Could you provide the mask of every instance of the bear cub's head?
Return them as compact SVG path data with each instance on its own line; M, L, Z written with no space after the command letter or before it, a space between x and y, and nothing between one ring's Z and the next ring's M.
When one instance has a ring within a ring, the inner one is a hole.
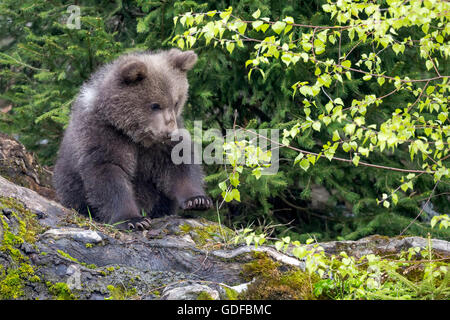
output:
M103 75L98 91L100 102L97 106L96 113L111 125L119 129L135 141L145 146L149 146L155 143L169 141L172 134L176 132L180 123L182 110L188 95L187 71L193 67L197 60L197 55L192 51L181 51L177 49L153 53L145 52L128 54L117 59L113 64L112 70Z

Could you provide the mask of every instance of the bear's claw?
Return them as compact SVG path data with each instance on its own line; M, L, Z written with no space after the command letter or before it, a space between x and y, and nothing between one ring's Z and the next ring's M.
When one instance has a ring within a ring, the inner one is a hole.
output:
M126 224L126 229L133 231L135 230L138 231L142 231L150 228L151 224L151 220L148 218L134 218Z
M212 200L205 196L195 196L185 201L183 205L182 204L182 209L187 210L205 210L209 209L212 205Z

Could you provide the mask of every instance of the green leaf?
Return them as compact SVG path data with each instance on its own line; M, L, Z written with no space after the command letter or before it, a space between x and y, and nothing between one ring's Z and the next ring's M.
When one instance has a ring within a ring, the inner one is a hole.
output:
M338 130L335 130L333 133L332 141L333 139L333 141L337 141L341 139L340 138Z
M181 48L182 50L184 47L184 41L181 37L179 40L178 38L177 45L177 46Z
M263 24L260 28L260 30L264 31L262 32L265 33L267 29L268 29L270 25L266 23L267 24Z
M304 160L303 158L300 162L300 166L303 170L307 171L310 166L310 162L309 160L304 158Z
M294 165L296 165L304 156L304 154L300 152L297 156L294 161Z
M257 31L259 31L261 26L261 24L262 26L264 22L260 20L252 22L252 26L254 30L255 29Z
M238 189L233 189L231 192L232 198L240 202L240 193Z
M252 15L252 16L254 19L258 19L259 18L261 13L260 9L257 9Z
M405 45L399 43L395 43L392 47L393 51L397 54L396 55L399 53L403 53L405 49Z
M431 220L430 222L431 228L435 228L434 227L439 220L438 216L434 216Z
M353 164L356 166L358 166L360 158L359 155L355 154L352 160Z
M233 51L235 47L235 43L233 42L227 42L226 44L226 48L229 53L232 54Z
M305 247L301 246L298 246L292 249L292 254L299 259L303 259L307 254L308 253Z
M237 187L238 186L240 182L239 179L239 173L237 172L235 172L230 175L230 183L235 187Z
M321 125L322 124L318 121L316 121L312 124L312 128L317 131L320 131Z
M316 159L316 156L309 154L308 156L307 154L307 159L308 159L310 163L314 165L316 161L319 157L318 155Z
M233 194L232 196L231 192L227 192L225 191L223 192L222 193L222 197L224 198L225 202L231 202L233 199Z
M247 24L243 22L241 22L238 28L238 30L240 34L244 34L247 26Z
M346 60L342 62L341 65L346 68L350 68L351 66L351 61L347 60Z
M315 74L314 72L315 76L317 76L321 74L321 71L319 67L316 67Z
M219 187L222 191L226 191L227 187L226 181L222 181L224 182L219 183L218 187L219 185Z
M252 175L255 176L255 177L257 180L261 177L262 173L261 175L261 170L259 167L252 170Z
M232 10L232 8L230 7L223 12L221 12L219 16L221 16L219 17L225 20L227 20L231 14Z
M342 147L345 152L349 152L351 148L351 146L346 142L345 141L342 145Z
M286 23L281 21L277 21L276 23L272 24L272 29L278 34L280 34L284 29L286 25Z
M395 193L393 193L392 196L392 202L395 204L393 205L397 205L398 201L398 195Z
M278 241L275 243L275 247L277 251L280 251L284 244L282 241Z
M309 95L313 96L313 92L310 86L301 86L299 90L301 94L303 94L305 96Z

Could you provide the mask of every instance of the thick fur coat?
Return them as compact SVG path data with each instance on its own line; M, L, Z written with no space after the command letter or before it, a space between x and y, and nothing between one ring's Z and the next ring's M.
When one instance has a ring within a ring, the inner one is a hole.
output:
M82 88L72 108L71 118L60 147L54 173L54 185L61 203L84 214L91 213L97 220L111 224L115 224L122 228L139 229L148 228L150 222L147 218L176 213L176 208L200 210L208 209L212 203L203 190L203 176L201 166L193 164L174 164L171 159L171 151L174 143L170 139L171 135L182 127L181 113L188 94L188 83L186 73L193 67L197 60L196 54L191 51L182 52L176 48L168 51L132 53L123 56L98 70Z

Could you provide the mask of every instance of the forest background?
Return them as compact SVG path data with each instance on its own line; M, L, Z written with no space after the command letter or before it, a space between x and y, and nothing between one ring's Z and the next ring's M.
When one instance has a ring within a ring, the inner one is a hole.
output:
M124 53L136 50L156 50L174 47L191 48L199 55L198 63L189 75L190 97L185 107L186 128L192 130L194 120L202 120L204 130L216 128L222 132L236 126L248 129L280 129L280 168L276 175L258 175L254 167L205 165L207 189L217 206L203 215L232 227L250 227L280 237L303 241L312 237L319 241L334 239L357 239L374 234L390 236L405 235L421 235L450 240L450 232L445 228L432 228L429 223L433 216L448 214L450 198L448 97L449 13L446 1L337 1L338 7L325 0L299 1L95 1L23 1L3 0L0 6L0 131L12 134L39 157L40 162L51 167L54 163L61 138L70 114L70 108L81 86L98 67ZM376 38L376 29L359 31L351 22L369 18L375 13L368 6L377 3L379 12L394 15L388 8L400 11L420 2L419 6L433 13L429 21L393 26ZM75 11L68 9L71 4L79 7L79 28L69 28L68 23ZM211 37L205 32L208 21L227 24L223 29L214 24ZM227 191L238 189L230 199ZM271 43L265 49L254 45ZM384 44L387 34L392 41Z

